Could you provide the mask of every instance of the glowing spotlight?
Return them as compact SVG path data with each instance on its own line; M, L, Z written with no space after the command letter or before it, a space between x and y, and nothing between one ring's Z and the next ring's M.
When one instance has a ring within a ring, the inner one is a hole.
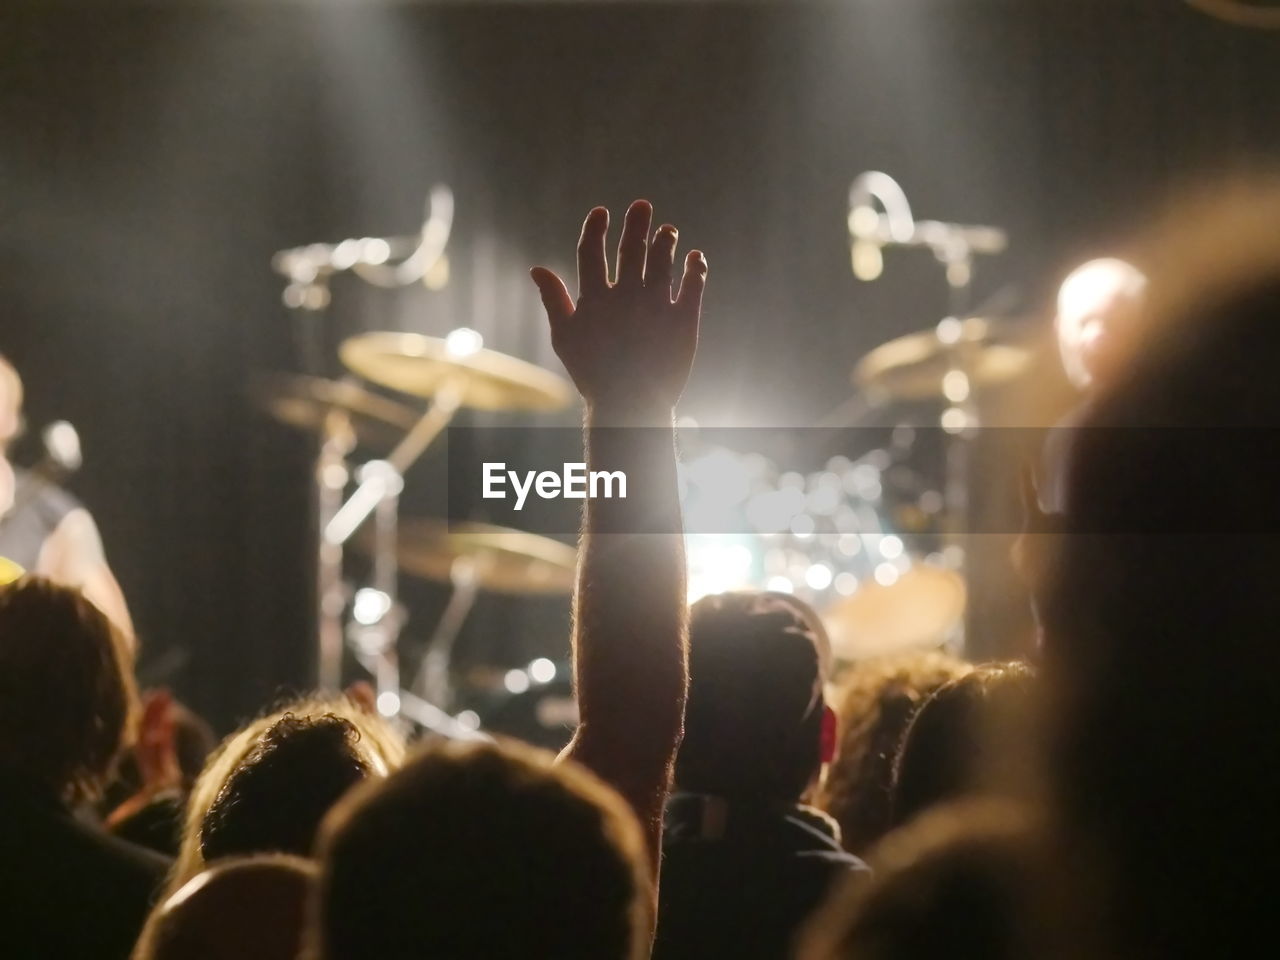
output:
M460 358L476 354L483 346L483 339L480 333L471 328L461 327L450 332L445 339L446 350L451 356Z
M533 681L542 684L550 683L556 676L556 666L549 658L538 658L529 665L528 672Z
M379 713L385 717L394 717L399 713L401 704L400 697L398 693L391 691L385 691L377 695L376 703L376 707Z
M481 722L479 715L475 711L469 710L464 710L457 715L455 719L459 725L465 729L474 730L479 729Z
M385 592L371 588L362 588L356 592L353 603L352 616L360 625L369 626L376 624L390 611L391 599Z
M877 565L874 571L874 577L877 583L888 588L898 581L900 574L897 568L891 563L886 561Z
M904 545L902 540L898 537L894 535L886 535L881 538L879 545L879 550L881 554L885 559L892 560L902 556L904 549Z
M945 397L953 403L962 403L970 397L970 382L967 374L960 370L950 370L944 376L942 382L942 390Z
M790 579L784 576L776 576L769 578L766 584L766 589L770 591L785 593L790 594L794 592L794 584Z
M530 686L530 678L528 673L520 669L510 669L504 676L504 687L509 693L518 695L527 691Z
M806 584L813 590L826 590L833 582L833 573L830 567L821 563L815 563L808 568L805 577Z
M859 582L856 576L848 572L842 572L834 578L834 586L836 591L841 595L847 596L853 594L859 586Z

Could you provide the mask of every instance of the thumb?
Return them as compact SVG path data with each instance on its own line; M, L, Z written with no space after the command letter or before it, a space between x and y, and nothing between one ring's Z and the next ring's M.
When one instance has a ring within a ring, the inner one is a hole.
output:
M545 267L535 267L530 270L530 275L538 289L542 302L550 323L553 328L569 318L574 312L573 301L564 283L558 275Z

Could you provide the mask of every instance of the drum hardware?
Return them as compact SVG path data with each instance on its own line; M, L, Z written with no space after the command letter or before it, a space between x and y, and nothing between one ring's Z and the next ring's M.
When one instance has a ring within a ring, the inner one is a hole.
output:
M851 266L858 279L874 281L883 270L883 250L888 247L927 248L943 268L948 289L948 314L932 330L891 341L872 351L853 370L853 380L858 389L881 394L881 399L941 397L946 405L938 421L949 438L942 498L948 521L943 559L954 570L963 570L964 556L960 535L968 520L969 441L979 424L976 396L977 390L1014 377L1026 367L1030 357L1021 349L993 343L993 323L969 313L972 280L976 257L1002 253L1008 244L1005 231L994 227L916 220L901 186L886 173L871 170L856 177L850 186L847 223L851 242Z

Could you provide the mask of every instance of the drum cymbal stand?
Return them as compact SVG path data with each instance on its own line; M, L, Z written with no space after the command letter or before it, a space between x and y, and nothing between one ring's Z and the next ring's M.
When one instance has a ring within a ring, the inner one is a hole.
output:
M435 394L432 405L386 459L369 461L357 472L358 486L333 516L324 530L324 544L340 549L372 515L374 523L374 567L370 585L356 592L350 636L355 655L375 677L377 711L388 718L403 714L431 730L448 736L476 738L477 732L463 725L443 710L402 687L397 644L405 613L397 600L399 571L397 534L399 519L399 496L403 488L403 474L414 464L450 423L462 402L466 377L453 377L443 382Z
M883 270L883 248L890 247L927 248L944 268L948 291L948 313L934 329L948 366L939 387L948 404L941 415L940 426L948 436L944 501L947 518L944 557L951 568L964 571L963 534L968 525L969 502L970 442L979 425L978 410L970 379L980 345L965 335L964 322L971 300L971 287L976 255L999 255L1007 246L1007 233L995 227L916 220L901 186L886 173L871 170L856 177L850 187L848 219L853 272L860 280L875 280Z

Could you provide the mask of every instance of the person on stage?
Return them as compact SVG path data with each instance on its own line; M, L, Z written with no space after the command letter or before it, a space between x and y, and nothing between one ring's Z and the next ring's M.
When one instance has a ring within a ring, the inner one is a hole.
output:
M14 367L0 354L0 556L27 571L80 590L132 640L135 634L123 593L108 564L96 524L88 510L71 495L34 471L18 468L9 461L8 450L22 430L23 383Z

